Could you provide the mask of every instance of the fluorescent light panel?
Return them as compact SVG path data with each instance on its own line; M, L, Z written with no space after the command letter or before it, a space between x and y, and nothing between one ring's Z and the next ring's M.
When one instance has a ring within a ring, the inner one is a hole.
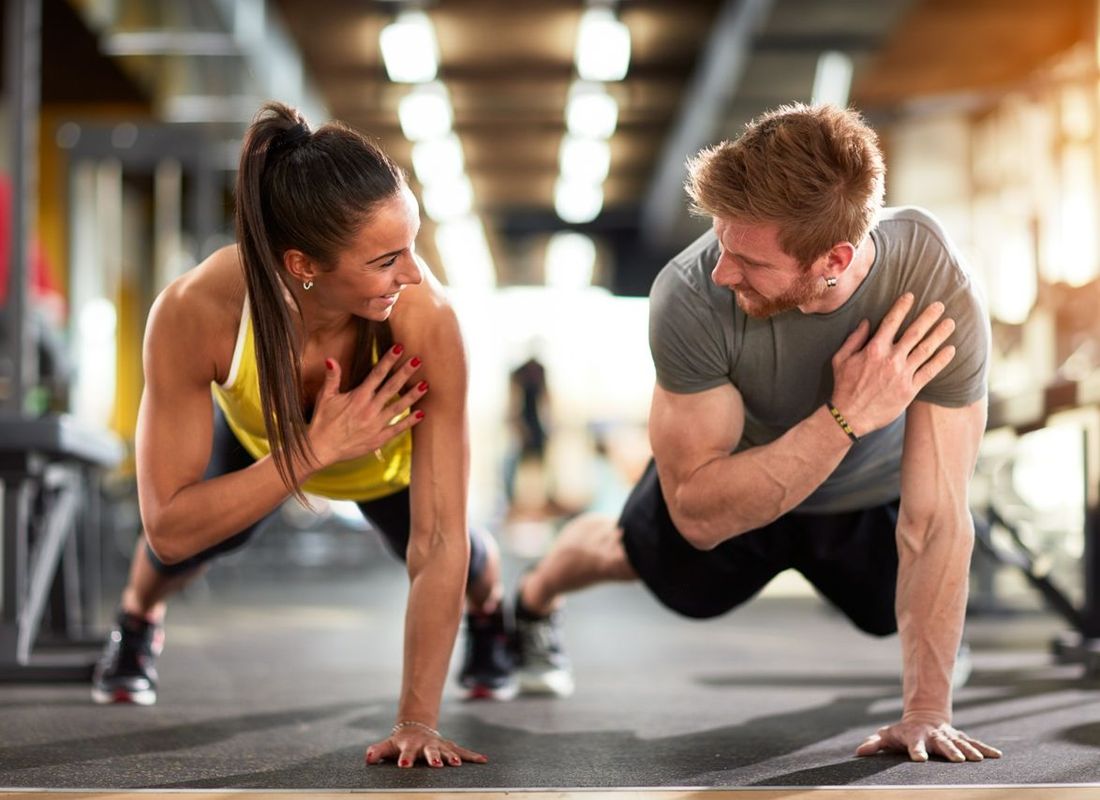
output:
M399 14L394 22L384 28L380 35L380 43L385 68L391 81L402 83L420 83L434 80L438 70L439 52L433 26L427 15L421 11L404 11Z
M452 133L442 138L422 141L413 144L412 159L415 173L420 183L426 185L455 178L464 172L464 157L461 144L457 136Z
M416 142L440 138L450 133L453 122L453 112L446 88L438 81L417 86L399 101L398 115L403 134L411 141Z
M566 123L568 131L573 135L590 138L611 138L617 126L618 105L614 98L599 84L576 81L570 91L566 111Z
M556 214L567 223L576 224L588 222L596 218L602 209L603 201L603 191L600 185L566 179L562 177L556 182L554 199Z
M442 222L458 218L469 214L473 204L473 192L471 183L465 174L455 178L430 184L424 187L422 197L426 213L436 222Z
M853 69L852 59L846 54L838 51L826 51L820 55L817 62L812 94L812 104L830 103L843 108L847 106Z
M582 16L577 41L575 55L578 73L582 79L593 81L618 81L624 78L628 70L631 46L629 31L624 24L617 20L611 10L606 8L588 8Z
M610 147L606 140L581 138L566 134L560 147L559 160L561 175L566 179L595 184L604 181L609 173L610 157Z

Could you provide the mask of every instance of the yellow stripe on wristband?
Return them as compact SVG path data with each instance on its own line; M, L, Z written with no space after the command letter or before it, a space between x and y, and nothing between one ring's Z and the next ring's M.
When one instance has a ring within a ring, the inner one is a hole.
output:
M844 432L845 432L852 442L858 442L859 438L855 433L843 415L831 401L825 404L830 413Z

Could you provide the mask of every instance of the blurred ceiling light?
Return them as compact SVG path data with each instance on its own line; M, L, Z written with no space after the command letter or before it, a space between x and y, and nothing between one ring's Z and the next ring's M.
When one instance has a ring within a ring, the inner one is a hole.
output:
M618 106L614 98L599 84L578 81L573 84L570 90L565 114L568 131L577 136L592 138L610 138L614 132L617 124Z
M446 88L438 81L417 86L399 101L398 115L402 131L406 138L414 142L442 138L450 132L453 121L453 112Z
M629 65L631 45L629 31L625 25L616 19L612 11L607 8L589 8L582 14L575 52L577 70L582 79L594 81L618 81L625 77Z
M426 185L454 178L462 174L464 167L464 158L461 144L456 134L452 133L443 138L421 141L414 144L412 150L412 159L415 173L420 183Z
M607 140L579 138L568 134L562 140L559 158L561 175L567 179L594 184L602 182L608 176L610 161L610 148Z
M577 224L588 222L596 218L602 209L603 201L603 193L601 185L571 180L562 177L556 182L554 196L555 211L561 219L568 223Z
M432 183L424 186L422 196L425 211L433 221L442 222L455 219L469 214L473 204L473 192L469 177L462 175L455 178Z
M545 281L547 286L560 289L582 289L591 285L596 256L596 246L589 236L574 232L560 231L550 237L547 247L545 267Z
M847 54L837 51L824 51L818 58L812 92L812 104L830 103L843 108L847 106L853 70L852 60Z
M439 49L431 21L423 11L409 11L399 13L394 22L386 26L380 34L380 43L385 68L391 81L402 83L420 83L434 80L438 71Z
M467 216L437 225L435 234L436 244L446 273L448 286L461 289L492 289L496 286L495 269L481 220L473 216Z

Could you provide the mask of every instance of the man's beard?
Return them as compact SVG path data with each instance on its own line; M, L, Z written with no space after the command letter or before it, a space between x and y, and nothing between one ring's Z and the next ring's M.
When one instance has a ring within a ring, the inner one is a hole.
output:
M821 279L804 272L787 291L775 298L765 298L751 290L748 297L741 291L734 290L737 303L744 312L753 318L764 319L790 310L821 297L827 289Z

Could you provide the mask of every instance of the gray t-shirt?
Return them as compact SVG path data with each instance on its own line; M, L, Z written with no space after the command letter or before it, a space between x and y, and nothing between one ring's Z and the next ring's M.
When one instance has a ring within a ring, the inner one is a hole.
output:
M663 268L650 291L650 346L659 385L670 392L694 393L731 382L744 398L745 428L735 452L772 442L828 401L833 387L831 358L863 318L871 320L873 332L899 296L909 290L917 299L901 330L924 308L939 299L958 326L947 342L956 346L956 355L946 368L917 395L920 400L950 407L963 407L985 396L990 344L989 322L983 302L937 219L919 208L885 209L871 234L877 253L866 279L841 308L825 314L804 314L796 309L763 320L750 317L738 307L733 291L713 284L710 276L719 256L719 244L713 230L698 239ZM870 507L899 497L900 475L905 413L886 427L862 437L832 473L795 511L827 513Z

